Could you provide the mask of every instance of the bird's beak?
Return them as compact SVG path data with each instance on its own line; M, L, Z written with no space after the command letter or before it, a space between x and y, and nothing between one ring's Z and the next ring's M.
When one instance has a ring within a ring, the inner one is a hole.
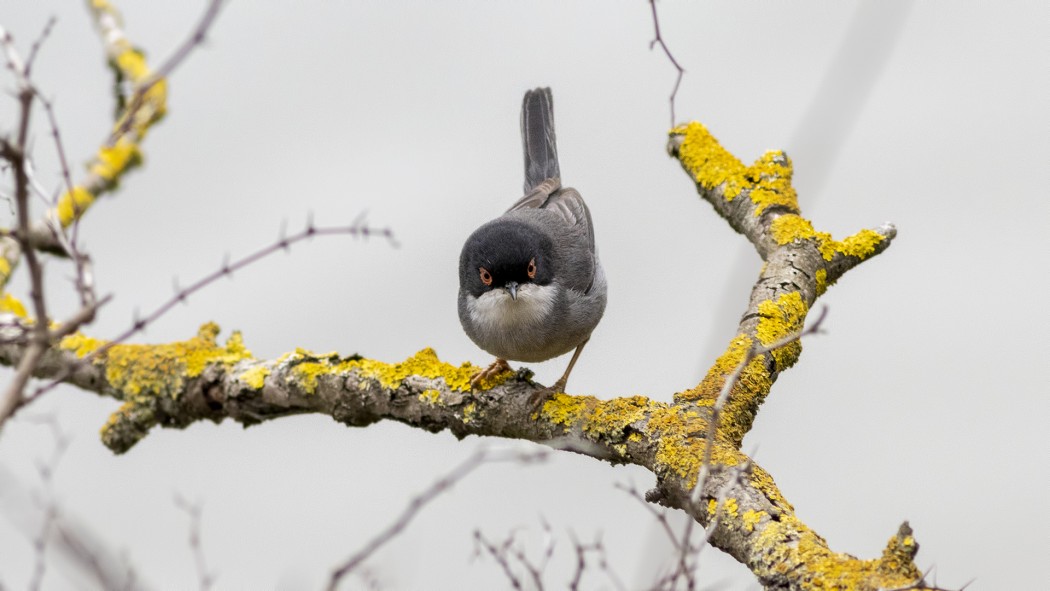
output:
M505 286L505 288L508 292L512 298L516 300L516 295L519 284L516 282L508 282Z

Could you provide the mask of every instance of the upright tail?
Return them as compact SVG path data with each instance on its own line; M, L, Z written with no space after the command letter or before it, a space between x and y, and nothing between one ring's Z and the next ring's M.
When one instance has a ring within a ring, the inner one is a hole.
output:
M553 100L550 88L538 88L525 92L521 113L521 129L524 155L525 171L524 193L527 193L548 178L561 178L557 155L553 108Z

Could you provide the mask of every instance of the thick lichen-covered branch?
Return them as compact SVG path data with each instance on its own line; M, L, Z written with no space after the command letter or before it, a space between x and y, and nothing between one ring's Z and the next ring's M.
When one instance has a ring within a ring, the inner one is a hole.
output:
M800 521L770 475L740 451L741 443L778 375L798 361L802 345L791 338L799 334L815 301L850 268L888 248L895 232L889 224L837 241L802 218L791 182L791 163L784 154L773 151L748 168L727 152L696 122L672 131L671 151L694 180L701 196L753 243L765 262L738 328L728 346L699 384L676 394L670 404L635 395L608 400L558 393L536 408L528 402L542 389L526 372L500 374L473 391L469 380L480 368L443 362L428 348L399 363L297 349L271 361L254 358L237 332L220 344L216 325L206 324L189 340L159 345L113 345L75 333L48 350L36 373L40 377L64 376L65 381L123 402L102 428L102 442L118 453L127 451L157 426L180 428L199 420L233 420L246 426L292 414L319 413L354 427L389 419L433 432L448 430L458 437L473 435L527 439L614 463L633 463L652 471L657 481L647 500L683 510L704 526L714 523L710 542L748 566L766 588L868 590L911 586L922 582L913 560L918 547L906 524L890 539L882 556L867 561L832 551L824 540ZM24 349L14 342L0 346L0 363L16 365ZM728 382L729 389L714 425L715 404ZM0 329L13 331L20 321L13 313Z
M615 463L633 463L649 469L658 477L652 500L684 509L703 524L713 517L712 494L703 493L699 505L688 503L702 460L708 413L704 407L681 402L670 404L635 396L607 400L558 393L536 410L527 401L541 386L530 381L527 373L505 373L482 385L481 391L471 391L470 378L479 368L467 363L456 365L443 362L428 348L398 363L387 363L354 355L320 354L298 349L272 360L255 359L236 331L221 344L217 325L209 323L185 341L157 345L119 344L93 357L106 343L78 333L65 338L59 347L49 350L37 371L38 378L58 375L74 366L65 381L123 402L101 429L102 441L116 452L125 452L157 426L181 428L200 420L219 422L228 418L246 426L292 414L320 413L351 426L365 426L380 420L392 420L434 432L448 429L458 437L473 435L528 439ZM730 471L747 465L745 476L732 482L713 543L753 568L763 581L792 580L754 557L773 556L791 573L818 556L821 577L868 571L886 573L866 580L887 586L914 580L910 558L891 568L885 557L868 562L831 552L823 541L798 520L768 473L755 465L729 441L717 441L708 486L713 491L730 481ZM17 364L21 347L0 344L0 363ZM9 326L15 317L9 314L0 325Z
M865 229L843 240L835 240L827 233L816 231L811 222L801 217L796 193L791 184L793 169L790 159L781 151L769 151L750 166L746 166L722 147L702 124L694 122L672 130L668 147L695 183L700 196L752 243L765 262L755 285L735 336L700 384L675 396L675 401L710 406L718 398L726 379L745 358L749 348L768 345L800 331L810 309L818 298L848 270L887 249L897 232L892 225L886 224L873 230ZM795 363L801 352L801 342L794 342L767 354L757 356L743 370L728 400L719 425L719 435L738 447L750 429L759 408L779 374Z

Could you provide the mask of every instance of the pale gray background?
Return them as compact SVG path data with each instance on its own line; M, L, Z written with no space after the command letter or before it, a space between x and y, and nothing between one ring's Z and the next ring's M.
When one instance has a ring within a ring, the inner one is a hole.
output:
M490 360L463 335L455 313L456 261L464 237L520 195L518 107L526 87L553 86L564 178L588 198L611 288L607 314L573 375L571 391L609 397L639 393L663 400L694 384L732 333L760 261L696 193L664 146L673 71L662 54L647 50L653 27L646 2L231 2L205 46L171 81L170 117L147 138L147 164L88 214L81 232L95 259L100 292L117 294L90 332L102 338L126 328L135 308L146 312L170 296L173 274L185 283L217 268L225 252L241 256L275 239L282 219L297 229L311 211L320 224L346 224L365 209L374 223L395 228L401 248L329 237L296 247L213 286L151 327L145 341L186 339L207 319L244 332L247 345L260 357L274 357L297 346L397 361L428 345L450 362ZM1047 461L1048 204L1050 4L1015 2L872 3L852 35L868 53L833 68L858 6L857 2L661 3L664 34L688 72L679 95L679 120L700 119L744 162L781 146L793 157L803 213L839 237L889 220L901 230L890 251L852 272L822 300L831 307L827 335L809 339L799 365L781 377L745 442L805 520L837 550L874 558L904 518L916 528L922 569L936 565L940 584L987 590L1043 585L1048 544ZM115 457L98 443L97 432L117 402L65 388L27 410L0 438L0 464L28 488L38 485L32 466L50 453L49 431L28 419L53 413L74 440L55 477L60 506L133 562L143 580L158 589L196 586L185 515L171 502L175 492L204 503L203 546L221 589L317 588L335 563L392 520L408 500L479 444L386 423L355 431L318 416L293 417L246 430L229 423L155 432L125 456ZM386 589L499 588L507 584L491 561L471 562L473 528L497 538L518 527L533 552L541 546L541 515L560 538L549 587L563 587L571 567L568 528L585 540L601 533L614 566L632 589L651 579L665 557L651 517L613 483L653 484L649 473L563 453L542 467L489 466L444 495L368 566ZM67 150L79 169L110 127L111 80L84 8L75 1L3 0L0 18L24 52L50 15L60 18L36 65L37 82L55 100ZM185 37L205 3L123 0L128 33L158 63ZM12 589L24 588L33 554L26 536L11 524L29 515L6 495L9 519L0 518L0 578ZM713 588L755 589L750 573L715 550L704 557L704 581ZM34 132L42 182L59 185L53 152L39 117ZM67 265L48 266L56 307L70 312ZM50 590L84 586L54 565L45 582ZM534 366L540 381L554 381L567 359ZM1 131L13 126L13 100L3 99ZM828 68L840 73L830 87L820 87ZM904 17L896 44L885 36Z

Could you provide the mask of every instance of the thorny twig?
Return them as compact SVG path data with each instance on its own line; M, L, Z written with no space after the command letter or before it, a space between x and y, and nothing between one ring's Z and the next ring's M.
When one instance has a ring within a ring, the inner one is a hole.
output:
M189 55L194 49L205 41L208 31L217 17L224 0L211 0L191 34L159 68L153 72L150 77L136 88L127 105L123 122L113 133L110 140L113 143L129 131L135 119L134 115L143 105L146 95L151 88L162 80L168 77Z
M671 127L674 127L676 123L675 108L675 102L677 93L685 72L684 68L680 65L669 49L662 37L656 5L656 0L649 0L651 9L654 27L654 38L650 43L650 51L658 44L677 71L676 80L671 94L669 98L670 110Z
M427 489L412 498L408 505L394 522L378 534L360 550L346 560L332 572L327 589L333 591L337 588L343 577L352 572L364 561L392 539L402 532L420 511L431 502L485 463L512 461L523 463L531 463L546 460L550 452L544 448L535 451L495 450L482 446L458 466L435 482Z
M55 387L80 367L103 355L113 347L124 342L147 327L180 303L184 303L190 296L223 277L230 277L236 272L274 253L288 249L291 245L317 236L336 235L346 235L367 237L374 236L385 238L393 245L398 245L390 228L377 229L364 225L360 215L354 225L346 226L320 227L314 226L311 219L303 230L291 236L284 235L283 229L277 241L259 250L233 262L226 257L219 269L203 277L184 289L175 284L175 294L152 312L144 317L136 317L130 327L113 339L72 364L47 384L39 388L26 398L24 404L28 404ZM108 297L98 303L103 304Z

